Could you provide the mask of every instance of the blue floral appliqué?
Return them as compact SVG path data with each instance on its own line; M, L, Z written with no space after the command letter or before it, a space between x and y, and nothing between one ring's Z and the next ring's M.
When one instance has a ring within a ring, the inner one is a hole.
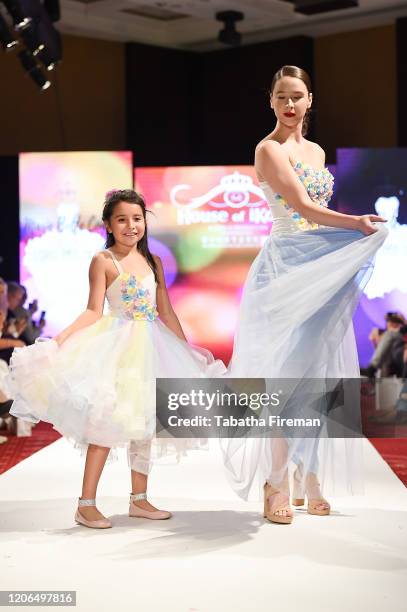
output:
M122 274L121 285L121 296L123 304L123 311L125 318L133 320L142 320L153 321L159 316L156 307L152 302L149 290L145 288L136 276L126 272Z
M302 162L297 162L293 167L299 178L305 187L311 199L316 203L322 206L327 207L330 199L333 193L334 178L327 168L320 169L316 169ZM304 218L293 208L287 203L281 195L276 194L275 199L280 202L289 213L291 218L297 223L302 230L316 229L319 227L317 223L311 222Z

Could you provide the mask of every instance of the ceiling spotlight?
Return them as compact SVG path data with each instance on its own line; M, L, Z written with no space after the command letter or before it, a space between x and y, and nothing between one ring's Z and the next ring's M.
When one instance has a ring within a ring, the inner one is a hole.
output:
M47 71L51 71L55 69L56 63L50 59L49 55L45 49L44 51L42 51L37 54L37 58L43 63L47 70Z
M45 90L50 87L51 83L45 76L31 53L27 50L23 50L17 55L24 69L29 75L31 78L41 90Z
M33 27L33 28L26 29L20 33L20 35L25 45L29 50L35 56L41 51L44 46L39 38L37 33L37 29Z
M40 44L39 44L37 48L33 51L33 55L35 56L39 54L39 53L45 49L45 47L42 43Z
M21 21L16 24L15 23L15 28L17 31L21 31L27 28L31 25L32 21L32 18L30 17L24 17Z
M4 18L0 12L0 43L5 51L11 51L14 47L18 45L18 41L14 38Z
M19 0L3 0L3 2L11 16L13 20L15 30L20 31L24 30L32 24L32 19L29 15L25 14L24 7L23 3Z
M236 30L235 26L236 22L240 21L244 19L244 15L242 12L230 10L231 11L221 11L216 13L216 19L224 23L224 28L220 31L218 36L218 40L223 43L232 46L236 46L240 45L241 41L241 34Z
M31 52L48 70L52 70L62 59L62 44L60 34L53 25L50 18L43 5L39 3L39 0L31 0L31 7L32 11L30 14L33 20L31 27L21 32L21 36L26 46Z
M39 84L42 90L46 90L47 89L51 86L51 81L48 80L48 79L45 79L41 80L41 83L36 83Z

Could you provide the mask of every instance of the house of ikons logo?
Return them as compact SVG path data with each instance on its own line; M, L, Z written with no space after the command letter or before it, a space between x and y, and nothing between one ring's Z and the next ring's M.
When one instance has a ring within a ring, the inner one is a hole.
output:
M177 225L208 224L226 224L241 225L248 224L261 225L270 224L272 220L271 212L268 206L262 189L256 184L250 176L235 171L221 178L220 182L205 193L197 196L188 198L186 193L193 188L188 184L177 184L170 191L170 202L177 210Z

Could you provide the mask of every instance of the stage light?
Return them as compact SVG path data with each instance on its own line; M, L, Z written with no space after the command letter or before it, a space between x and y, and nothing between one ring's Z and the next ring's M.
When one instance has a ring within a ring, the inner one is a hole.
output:
M237 21L243 20L244 16L243 12L235 11L221 11L216 13L216 20L224 22L224 28L220 31L218 36L218 40L223 43L232 46L237 46L241 44L241 34L236 30L235 25Z
M14 30L19 32L19 37L15 40L6 21L0 13L0 43L6 50L11 48L20 42L25 49L18 54L19 60L26 71L39 88L44 90L51 86L50 82L37 62L41 62L48 72L52 71L58 62L62 60L62 45L61 36L52 23L51 19L55 21L59 19L60 15L59 1L23 0L2 0L0 4L4 4L14 24Z
M17 55L24 69L30 77L36 84L41 90L45 90L50 87L51 83L44 75L41 69L32 54L28 50L23 50Z
M0 41L1 45L5 51L11 51L14 47L18 45L18 40L15 39L12 34L11 31L0 12Z
M3 3L6 7L13 20L15 30L19 31L19 32L29 27L32 23L32 19L30 15L26 12L24 4L21 0L3 0Z
M62 46L60 34L52 24L49 14L39 0L19 0L22 7L27 15L31 18L31 25L19 33L26 47L35 56L38 61L42 62L49 72L53 70L55 66L62 58Z
M41 45L36 51L35 56L38 60L42 62L48 71L52 71L55 67L57 62L61 59L61 54L57 52L56 53L54 48L52 54L51 50L46 45Z
M44 47L43 43L40 40L34 27L29 27L31 28L25 30L20 33L20 35L25 45L35 57Z
M43 44L41 44L33 51L33 55L35 56L39 54L45 47Z

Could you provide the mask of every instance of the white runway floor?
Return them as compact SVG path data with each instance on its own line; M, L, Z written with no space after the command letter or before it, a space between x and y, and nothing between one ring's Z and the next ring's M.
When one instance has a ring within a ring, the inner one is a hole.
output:
M1 590L77 590L77 611L198 612L294 612L405 611L407 598L407 490L369 443L365 441L366 493L364 497L330 499L334 512L330 517L313 517L298 509L292 526L273 525L263 520L259 502L246 503L236 498L226 482L216 441L212 442L211 451L193 454L177 466L155 467L150 480L150 497L157 505L175 512L170 521L150 521L128 518L129 476L126 459L107 465L101 481L98 502L99 507L114 523L114 529L98 531L75 525L73 521L76 498L80 492L83 459L68 443L62 438L0 476L1 513L0 518Z

